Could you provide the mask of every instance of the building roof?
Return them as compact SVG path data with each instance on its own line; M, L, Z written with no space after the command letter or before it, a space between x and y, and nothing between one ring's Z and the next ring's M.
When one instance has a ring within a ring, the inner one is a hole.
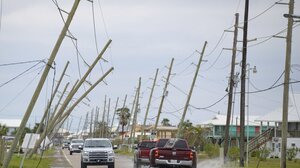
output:
M0 124L2 125L6 125L6 127L14 128L18 128L19 127L21 123L21 119L0 119Z
M290 94L289 101L288 121L289 122L300 122L300 94L294 94L294 96ZM256 121L269 122L282 122L282 107L280 107L275 110L270 112L270 113L265 114L265 115L260 117L256 119Z
M214 125L225 126L226 124L226 119L227 117L228 116L219 114L215 116L210 120L206 121L200 124L203 125ZM260 124L261 123L254 120L257 118L259 117L257 116L249 116L249 125L252 126L259 126ZM233 123L230 124L234 125L238 125L239 127L240 123L240 118L237 116L233 116ZM247 116L245 119L245 125L247 125Z

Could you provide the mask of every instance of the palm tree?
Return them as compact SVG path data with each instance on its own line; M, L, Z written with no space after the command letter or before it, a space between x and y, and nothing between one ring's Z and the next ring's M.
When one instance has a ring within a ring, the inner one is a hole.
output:
M121 136L122 134L122 143L123 145L124 132L124 128L128 123L130 116L129 108L125 107L123 108L121 108L117 109L117 114L119 117L119 124L121 125L122 129Z
M8 129L5 125L1 125L0 123L0 138L4 135L6 135L8 131Z
M164 119L161 121L162 126L171 126L171 125L170 122L169 124L170 120L166 118L162 118Z

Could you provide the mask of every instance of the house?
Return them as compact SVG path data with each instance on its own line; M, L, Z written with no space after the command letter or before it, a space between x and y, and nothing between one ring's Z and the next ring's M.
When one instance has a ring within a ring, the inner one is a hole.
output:
M288 116L288 128L287 145L287 149L292 148L300 148L300 98L300 94L294 94L293 97L291 95L290 97ZM280 157L281 153L281 140L282 112L282 108L277 108L277 109L260 117L256 119L256 121L262 123L260 124L267 123L268 126L269 124L275 125L272 137L272 140L267 143L267 149L268 147L271 151L270 157L271 156L276 157ZM300 152L298 152L297 158L300 158Z
M11 136L13 132L17 130L17 127L18 129L21 123L21 119L0 119L0 123L1 125L5 125L8 129L7 135L10 136Z
M211 131L208 136L212 141L213 143L218 142L220 145L223 141L225 136L225 131L227 115L218 114L211 119L200 124L203 127L207 127L211 129ZM246 116L245 123L245 138L248 137L250 139L257 136L258 135L262 132L267 129L267 126L261 126L259 121L254 121L259 117L257 116L249 116L249 123ZM240 136L240 120L239 116L233 116L229 127L229 136L231 140L231 144L237 144L238 146L238 140Z

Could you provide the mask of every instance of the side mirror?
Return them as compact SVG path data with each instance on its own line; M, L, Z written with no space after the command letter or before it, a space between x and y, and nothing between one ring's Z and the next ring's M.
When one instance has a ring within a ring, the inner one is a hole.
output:
M118 149L118 147L119 146L115 145L113 147L114 151L116 149Z
M195 146L191 146L189 147L191 150L195 150Z

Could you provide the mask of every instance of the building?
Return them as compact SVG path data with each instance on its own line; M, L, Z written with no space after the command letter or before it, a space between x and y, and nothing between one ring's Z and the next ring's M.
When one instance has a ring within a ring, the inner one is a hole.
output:
M7 135L10 136L11 136L13 132L17 130L17 127L18 129L21 123L21 119L0 119L0 123L1 125L5 125L8 129L8 131Z
M288 130L287 145L287 149L292 148L300 148L300 98L300 94L294 94L294 97L290 96L289 100L290 100L289 104L288 119ZM271 152L270 156L276 157L280 157L281 153L281 138L282 112L282 108L277 108L277 109L269 113L256 119L256 121L262 123L260 124L275 125L274 130L272 135L272 139L267 144L267 148L272 151ZM300 152L298 152L297 158L300 158Z
M208 136L212 141L213 143L217 142L221 145L224 139L225 135L226 120L227 116L219 114L215 116L210 120L206 121L202 123L201 124L202 127L208 127L212 130L211 131ZM254 121L259 117L257 116L249 116L249 123L246 116L245 123L245 137L249 136L249 140L255 137L268 128L266 127L268 126L261 126L259 121ZM240 136L240 120L239 116L233 116L231 120L231 121L229 129L229 136L231 140L231 144L235 144L234 145L238 144L238 140Z

